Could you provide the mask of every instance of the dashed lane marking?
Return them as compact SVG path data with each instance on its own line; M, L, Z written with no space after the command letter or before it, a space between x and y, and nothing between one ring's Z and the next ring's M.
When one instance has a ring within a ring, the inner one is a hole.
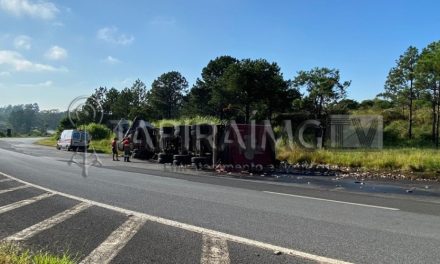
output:
M128 215L136 216L145 220L197 233L214 237L225 239L225 240L251 246L270 251L278 251L283 254L318 262L320 263L337 264L348 264L351 262L326 257L284 247L273 245L268 243L262 242L225 233L209 229L175 221L151 215L130 210L102 203L64 193L60 192L24 181L4 173L0 172L0 175L10 178L14 180L45 191L72 199L88 203L103 208L119 212Z
M0 179L0 183L5 182L12 181L12 179L8 178L4 179Z
M1 194L14 191L22 189L28 188L31 186L25 185L21 185L19 186L6 189L0 190L0 194Z
M16 202L0 207L0 214L3 213L10 211L23 206L28 205L43 199L50 197L54 195L53 193L45 193L28 199L27 199Z
M80 264L94 264L96 263L105 264L109 263L138 231L144 224L148 220L141 217L135 216L131 216L127 221L123 223L120 227L111 233L109 237L88 255Z
M13 235L6 238L5 240L10 241L26 240L27 239L64 221L70 218L76 214L90 207L91 205L87 203L81 202L73 207L68 209L49 218L40 222L21 231Z
M224 238L213 237L211 236L203 235L202 238L203 242L202 243L202 254L200 264L229 264L230 262L228 247L227 242Z

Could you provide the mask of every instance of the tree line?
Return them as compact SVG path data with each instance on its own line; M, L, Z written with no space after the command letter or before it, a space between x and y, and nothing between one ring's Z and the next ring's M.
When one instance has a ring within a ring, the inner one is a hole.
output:
M12 129L13 135L31 135L36 136L45 135L48 130L55 130L57 127L61 119L65 116L65 112L61 112L57 110L41 110L37 102L32 104L10 105L4 107L0 107L0 136L5 136L7 129Z
M121 89L101 87L95 90L88 100L89 106L100 102L104 115L104 124L110 120L142 118L146 120L175 119L185 117L210 116L225 120L235 119L239 122L247 123L251 120L271 120L275 125L282 119L293 119L298 122L312 117L326 123L328 115L353 113L362 114L380 114L384 116L385 126L385 144L394 145L439 145L440 107L439 95L440 87L440 42L433 42L419 52L417 48L410 46L396 61L396 65L390 70L382 93L378 94L376 98L359 102L347 98L347 93L352 81L342 80L339 69L320 67L298 72L290 80L284 77L278 64L264 59L239 59L229 56L220 56L210 61L201 71L201 75L190 88L185 76L176 71L171 71L158 76L149 88L140 80L136 80L132 86ZM80 121L88 123L95 121L85 116ZM428 108L430 113L429 122L426 117ZM430 132L425 128L430 125Z
M440 108L440 41L431 43L420 52L416 47L411 46L396 60L396 64L389 72L385 85L385 92L379 95L384 98L387 99L395 105L401 107L403 111L407 110L407 136L409 140L413 139L414 121L414 113L422 108L430 107L431 115L431 140L438 148L439 144Z
M151 121L199 116L209 116L224 120L234 119L243 123L253 120L271 120L274 125L280 124L282 119L290 119L297 123L310 118L319 119L324 125L328 116L332 114L381 114L384 118L384 144L391 146L439 146L440 108L440 42L433 42L420 51L411 45L396 61L395 66L391 68L384 85L384 91L375 98L360 102L347 98L347 91L351 85L351 81L342 80L339 69L320 67L298 72L290 79L284 77L278 64L264 59L239 59L229 56L221 56L211 60L201 71L201 75L190 88L185 77L177 71L171 71L158 76L148 88L139 78L130 86L122 89L98 87L87 100L86 106L103 109L103 123L112 128L111 120L142 118ZM37 104L0 108L0 126L7 124L17 131L27 133L34 129L52 128L54 121L64 117L58 129L73 128L65 113L54 111L39 111ZM87 114L87 108L79 113L78 125L100 121Z
M190 89L186 78L180 73L176 71L166 72L153 81L150 90L141 80L136 80L132 86L124 88L120 91L115 88L108 89L104 87L97 88L88 100L88 105L96 107L98 101L104 113L104 122L124 118L131 119L138 117L148 120L173 119L184 117L201 116L212 116L221 119L234 119L240 122L248 122L252 119L261 120L276 120L280 115L301 111L306 112L317 118L322 118L329 114L329 108L336 109L335 105L346 97L346 90L350 85L350 81L341 81L339 70L327 68L315 68L308 71L300 71L293 79L285 79L277 63L261 59L245 59L239 60L230 56L220 56L210 61L202 70L201 76ZM84 123L95 121L90 117L84 116L80 118Z

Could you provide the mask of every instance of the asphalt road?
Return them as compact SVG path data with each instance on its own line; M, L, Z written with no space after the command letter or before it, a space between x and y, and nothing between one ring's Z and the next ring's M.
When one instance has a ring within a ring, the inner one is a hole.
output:
M342 261L360 263L438 263L440 256L440 201L437 197L420 197L386 194L368 194L342 190L283 183L237 179L229 177L215 177L203 174L189 175L165 170L140 162L130 164L113 162L105 155L98 155L94 166L88 167L85 175L81 154L72 158L73 153L32 145L32 139L1 139L0 144L0 171L8 175L0 175L0 239L20 237L16 234L27 234L22 241L32 247L43 248L57 253L68 250L77 254L79 259L96 263L96 255L113 263L304 263L320 261L323 256L328 262ZM42 198L24 205L19 203L36 197ZM80 208L67 218L65 211ZM279 255L273 253L279 246L283 254ZM92 155L88 160L95 160Z

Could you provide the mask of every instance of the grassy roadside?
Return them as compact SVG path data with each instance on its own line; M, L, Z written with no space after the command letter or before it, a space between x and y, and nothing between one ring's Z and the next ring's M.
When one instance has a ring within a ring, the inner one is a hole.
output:
M17 244L2 242L0 245L0 264L72 264L77 263L67 254L60 256L52 255L46 252L40 251L35 252L30 250L23 249Z
M92 140L90 149L93 147L97 153L111 154L112 153L111 148L111 139L105 139L103 140L98 140L96 141Z
M165 119L154 121L152 123L155 127L172 126L183 125L187 125L208 124L221 124L222 122L219 118L208 116L194 116L196 117L189 118L185 118L185 117L178 119Z
M317 164L337 165L339 166L364 170L385 171L399 171L403 172L431 174L434 178L439 177L440 167L440 151L433 149L407 148L385 149L375 151L373 150L319 150L309 151L293 147L289 148L285 146L279 146L277 150L277 158L281 160L285 160L292 164L300 163Z
M426 178L440 178L440 150L415 148L406 148L384 149L375 151L371 150L319 150L309 151L295 147L291 148L290 147L277 145L277 158L283 161L287 161L291 164L314 164L335 165L352 169L357 169L363 171L388 172L394 172L415 173L414 176ZM91 141L91 145L97 153L111 154L110 139ZM36 142L36 144L54 147L56 146L56 139L52 138L45 138Z
M34 143L36 144L45 146L54 147L55 149L57 142L57 140L55 138L49 137L48 138L44 138L39 140Z
M92 140L89 148L91 151L92 147L93 147L97 153L111 154L111 140L109 139L106 139L102 140ZM51 137L47 138L44 138L39 140L35 142L35 144L40 145L52 147L56 148L57 141L55 138Z

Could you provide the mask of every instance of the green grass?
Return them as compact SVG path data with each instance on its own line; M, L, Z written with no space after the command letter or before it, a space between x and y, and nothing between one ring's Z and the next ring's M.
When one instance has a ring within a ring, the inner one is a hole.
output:
M408 134L408 110L403 111L401 108L376 109L372 108L366 109L360 109L351 111L351 114L356 115L380 115L383 117L384 125L384 146L392 148L394 147L405 148L432 148L434 145L431 139L432 127L432 113L430 107L415 106L413 117L413 129L412 133L413 135L412 139L409 139Z
M92 150L92 148L98 153L112 154L111 147L111 139L104 139L102 140L92 140L90 145L89 150Z
M72 264L77 263L68 254L64 254L61 256L56 256L46 252L40 251L33 251L21 248L18 244L8 243L2 242L0 245L0 264Z
M57 141L56 139L52 137L47 137L49 138L44 138L37 141L34 143L36 144L45 146L56 147Z
M280 160L285 160L292 164L300 163L319 164L337 165L343 167L356 168L367 171L396 171L418 173L423 177L436 178L440 178L440 151L435 149L423 148L387 148L380 150L332 150L326 149L310 151L296 147L289 148L284 144L277 144L277 158ZM161 120L156 125L172 125L202 123L210 123L208 118L206 119L199 117L194 119L170 120ZM91 145L97 153L111 154L111 139L103 140L92 140ZM52 137L39 140L36 144L54 147L56 146L56 139ZM211 120L211 123L220 123L219 120Z
M223 122L218 118L210 116L197 116L190 118L170 119L166 119L158 120L151 123L156 127L170 126L185 125L211 124L213 125L217 124L221 124Z
M92 140L90 145L89 150L95 149L96 152L99 153L111 154L111 139L105 139L103 140ZM35 142L35 144L52 147L56 148L57 139L56 139L52 137L48 138L44 138L39 140Z
M298 163L323 164L335 165L352 168L358 168L362 170L385 171L397 171L419 173L423 173L424 177L440 177L440 151L435 149L407 148L372 150L318 150L310 151L294 147L290 148L277 145L277 158L281 160L286 160L290 163L294 164Z

